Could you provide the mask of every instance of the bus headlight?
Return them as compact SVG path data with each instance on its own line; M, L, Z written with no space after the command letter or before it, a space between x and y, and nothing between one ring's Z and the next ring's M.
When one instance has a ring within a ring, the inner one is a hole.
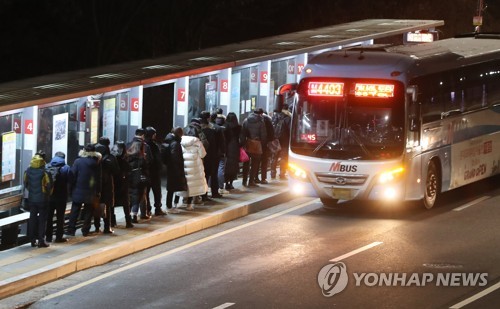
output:
M289 175L294 178L298 179L302 181L308 181L308 179L306 171L296 165L292 163L289 163L288 165Z
M404 170L404 168L403 167L400 167L387 171L384 172L379 175L379 180L378 178L379 183L384 184L389 183L401 178L403 174Z

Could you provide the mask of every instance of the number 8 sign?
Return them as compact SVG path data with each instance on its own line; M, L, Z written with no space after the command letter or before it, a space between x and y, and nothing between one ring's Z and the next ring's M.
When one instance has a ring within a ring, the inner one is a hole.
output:
M221 80L221 88L220 86L221 92L228 92L229 85L228 84L228 80Z

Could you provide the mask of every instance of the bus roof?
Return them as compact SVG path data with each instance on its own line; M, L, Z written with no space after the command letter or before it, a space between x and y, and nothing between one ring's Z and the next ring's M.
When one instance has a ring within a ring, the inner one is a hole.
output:
M327 52L312 58L306 67L312 69L313 73L309 74L303 71L302 78L315 76L319 77L334 76L346 78L377 78L402 80L424 74L442 71L473 63L481 62L487 59L500 58L500 39L491 36L485 37L467 37L446 39L429 43L393 46L371 46ZM355 70L355 66L360 66L363 70ZM393 74L397 72L408 74Z

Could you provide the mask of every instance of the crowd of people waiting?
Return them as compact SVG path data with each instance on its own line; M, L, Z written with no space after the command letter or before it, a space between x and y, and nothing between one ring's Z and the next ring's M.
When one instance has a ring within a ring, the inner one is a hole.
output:
M98 143L85 145L71 167L66 164L64 152L56 152L50 162L46 164L44 151L37 151L24 174L24 186L26 193L26 200L30 213L28 224L28 235L32 247L49 247L54 235L53 224L54 214L56 219L55 242L67 242L66 236L74 236L80 219L82 236L97 233L112 234L117 226L115 208L123 207L126 228L131 228L141 220L149 220L153 215L158 216L179 213L181 207L189 211L210 200L221 198L232 191L242 163L242 186L253 187L268 183L267 178L269 163L271 179L276 179L279 165L279 179L286 180L286 171L290 125L290 114L285 104L279 102L271 117L262 109L256 109L240 124L235 113L224 114L220 108L214 112L202 111L198 118L193 118L186 128L174 127L161 143L157 141L156 131L153 127L139 128L130 142L116 141L112 146L108 137L100 137ZM162 172L166 166L166 209L162 210ZM66 206L70 198L72 202L67 229L64 230Z

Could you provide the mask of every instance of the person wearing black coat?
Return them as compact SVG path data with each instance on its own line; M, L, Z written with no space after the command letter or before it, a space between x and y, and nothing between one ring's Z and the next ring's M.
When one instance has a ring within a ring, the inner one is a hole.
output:
M116 206L122 206L124 212L126 223L126 228L131 228L133 227L131 215L129 193L129 167L126 150L126 146L124 141L116 141L114 145L111 150L111 153L116 157L119 168L119 174L115 176L114 181L115 188L114 193L114 206L112 209L112 226L116 226L116 218L114 212Z
M226 156L224 172L225 185L225 189L228 190L234 189L233 182L237 177L239 170L239 160L240 146L239 138L242 126L238 123L238 119L235 113L231 112L226 116L225 125L225 130L224 132L226 144Z
M288 109L288 105L282 103L282 97L281 100L277 100L278 104L272 118L272 121L275 133L275 138L279 140L281 146L281 150L274 154L272 158L271 167L271 177L272 179L276 178L277 174L277 167L279 164L280 170L279 176L281 180L287 180L286 174L288 162L288 151L290 140L290 136L291 114Z
M146 203L146 190L148 183L148 163L146 149L147 144L144 142L142 138L134 137L133 141L129 145L127 149L127 158L129 166L129 192L131 209L132 219L132 223L138 223L138 214L140 208L140 218L147 220L151 218Z
M211 198L220 198L223 196L219 194L218 173L219 161L224 152L223 145L222 131L215 128L212 123L209 122L210 114L208 111L203 111L200 115L200 123L201 129L208 141L209 145L208 149L205 149L207 154L203 160L206 180L211 189ZM202 196L202 201L208 201L208 193Z
M180 212L176 208L179 201L179 196L175 194L175 200L173 201L175 192L187 191L187 181L185 176L183 152L181 144L181 140L183 135L183 129L180 127L176 127L166 137L161 147L162 159L163 163L167 166L167 182L166 186L167 192L166 204L168 213L176 213ZM176 205L174 207L172 202Z
M259 180L257 175L255 182L257 183L266 184L268 183L267 178L267 173L269 162L271 155L271 153L267 146L268 143L274 139L274 131L272 122L272 118L261 108L259 108L259 112L261 115L265 125L266 133L266 140L263 141L262 146L263 151L260 164L260 169L261 179Z
M83 214L84 222L82 228L82 232L83 236L87 236L90 232L90 225L95 212L95 208L98 207L99 200L101 193L101 184L102 174L100 162L102 158L101 154L95 151L95 144L87 144L79 153L79 157L74 162L70 170L69 179L72 196L72 206L69 221L67 235L75 236L76 225L83 203ZM94 222L96 226L96 231L98 231L99 226Z
M64 222L65 214L68 198L68 181L70 170L70 166L66 164L65 157L65 153L58 151L52 159L46 166L46 169L54 169L56 172L56 178L52 185L53 185L52 192L49 199L49 208L47 220L46 235L46 242L52 242L53 234L53 219L55 213L56 215L56 235L55 242L60 243L66 242L68 240L63 237L64 233Z
M152 205L155 209L154 216L160 216L167 214L161 209L162 205L161 200L162 196L161 189L161 179L162 163L161 159L160 148L156 141L156 130L150 126L145 128L145 143L149 146L151 153L152 159L149 165L149 176L150 180L147 188L146 197L147 207L151 213ZM150 200L150 192L152 191L154 199L154 206Z
M100 199L100 203L104 203L105 205L104 229L103 233L107 234L111 234L114 232L111 227L112 223L112 218L114 203L114 179L119 173L119 167L115 156L110 153L110 142L109 138L104 136L99 138L99 143L95 147L97 152L101 154L102 158L101 162L102 170L102 189Z
M262 147L266 147L262 143L267 140L266 128L260 112L259 110L254 110L254 112L252 113L243 121L242 128L240 135L240 141L242 145L246 145L247 140L251 139L261 141ZM243 164L243 186L247 186L247 180L249 187L255 187L259 186L255 182L256 177L257 179L262 154L251 153L247 151L250 158L251 159Z

